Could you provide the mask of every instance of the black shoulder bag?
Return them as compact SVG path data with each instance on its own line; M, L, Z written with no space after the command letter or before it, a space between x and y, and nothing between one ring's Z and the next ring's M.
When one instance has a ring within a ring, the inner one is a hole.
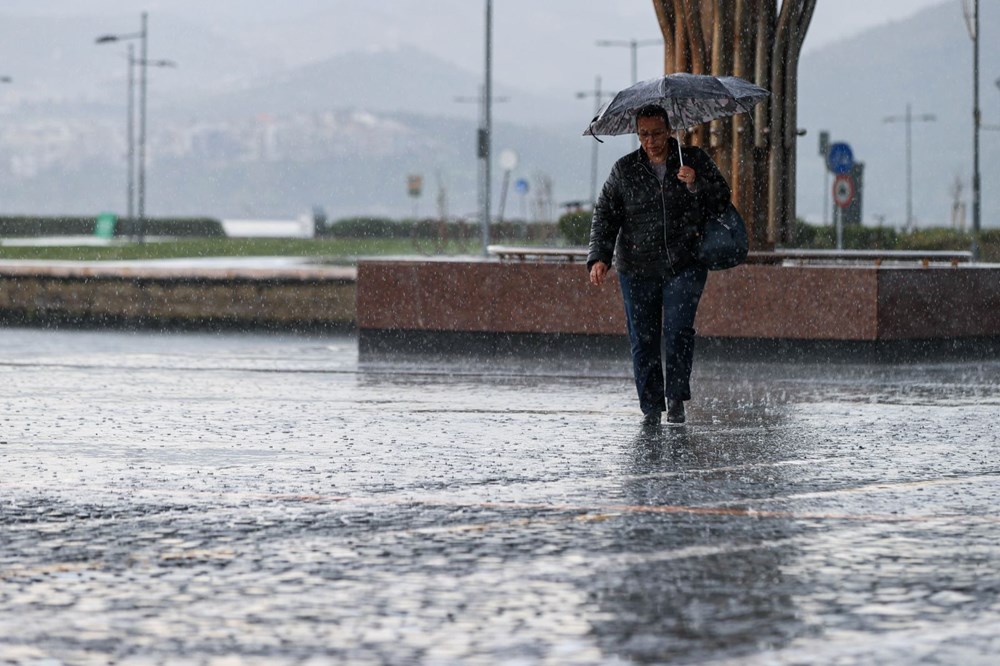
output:
M698 252L698 261L710 270L722 270L732 268L745 262L749 247L748 236L744 220L731 202L724 212L716 216L711 216L707 219Z

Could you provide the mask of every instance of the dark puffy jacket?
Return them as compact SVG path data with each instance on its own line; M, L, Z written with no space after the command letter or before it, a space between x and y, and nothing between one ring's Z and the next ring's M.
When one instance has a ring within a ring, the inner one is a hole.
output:
M614 256L614 266L622 274L675 273L695 261L697 245L706 215L723 212L731 199L730 187L710 157L698 147L683 147L684 164L695 169L697 191L692 193L675 177L680 167L676 140L670 138L666 161L666 176L662 185L642 147L616 161L595 206L591 230L587 265L588 271L595 262L600 261L610 266Z

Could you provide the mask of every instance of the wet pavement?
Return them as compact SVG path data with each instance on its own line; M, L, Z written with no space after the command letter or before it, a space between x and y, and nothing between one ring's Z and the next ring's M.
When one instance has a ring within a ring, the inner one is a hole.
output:
M697 362L687 426L642 431L626 359L358 357L356 338L61 331L4 329L0 342L0 663L35 664L767 664L995 664L1000 657L1000 428L1000 361L883 365L720 361Z

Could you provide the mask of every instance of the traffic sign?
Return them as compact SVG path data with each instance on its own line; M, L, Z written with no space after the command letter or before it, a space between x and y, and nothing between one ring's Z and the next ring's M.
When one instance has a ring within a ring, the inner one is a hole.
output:
M418 174L412 174L407 176L407 188L409 196L416 198L421 197L422 187L422 176Z
M524 195L528 193L529 189L529 183L526 179L522 178L515 181L515 189L518 194Z
M516 168L519 160L518 155L514 150L508 149L501 150L499 157L499 162L502 169L509 172Z
M853 178L849 175L845 174L836 175L833 186L833 199L835 204L841 208L845 208L849 206L853 200L855 195L855 186Z
M95 236L104 239L109 239L113 237L115 228L117 221L117 217L115 213L105 212L97 216L95 227Z
M839 142L830 144L826 157L827 167L831 172L838 174L849 174L854 164L853 152L847 143Z

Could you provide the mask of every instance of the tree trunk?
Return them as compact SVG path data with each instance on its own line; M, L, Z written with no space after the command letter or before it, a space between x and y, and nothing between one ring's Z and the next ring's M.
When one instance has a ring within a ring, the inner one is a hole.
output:
M718 76L733 75L749 80L771 91L771 99L757 106L752 115L742 114L730 120L715 121L690 133L687 141L707 148L733 188L734 201L743 214L755 249L765 249L794 241L797 120L797 74L799 55L817 0L653 0L654 9L665 42L664 59L665 72L711 73Z
M787 176L785 182L786 189L782 214L787 223L780 227L780 242L787 246L795 242L796 220L796 180L797 156L796 145L798 133L797 118L797 74L799 58L809 23L810 24L816 0L798 5L788 42L787 58L788 62L785 73L785 83L786 95L784 112L786 117L785 128L785 164Z
M735 0L714 0L713 5L714 22L712 38L712 75L717 76L731 75L734 69L735 49L728 46L734 43L734 18ZM727 118L714 121L710 124L709 144L723 175L731 184L734 180L731 160L722 159L729 146L733 145L732 118Z
M788 222L784 217L787 187L786 153L785 148L787 113L786 78L788 34L793 12L794 3L786 0L782 5L778 18L772 52L770 78L772 96L769 101L771 109L769 129L770 144L768 155L768 197L767 206L768 214L767 243L772 246L780 239L782 229Z
M767 168L770 145L769 137L770 125L770 109L773 98L767 102L757 105L754 110L754 140L751 154L751 158L754 168L751 186L753 205L753 219L752 238L756 249L773 249L773 244L768 244L768 208L767 204L768 182ZM755 0L754 13L751 19L756 27L754 35L754 83L762 87L771 88L770 76L772 53L770 48L774 41L776 15L774 0Z

